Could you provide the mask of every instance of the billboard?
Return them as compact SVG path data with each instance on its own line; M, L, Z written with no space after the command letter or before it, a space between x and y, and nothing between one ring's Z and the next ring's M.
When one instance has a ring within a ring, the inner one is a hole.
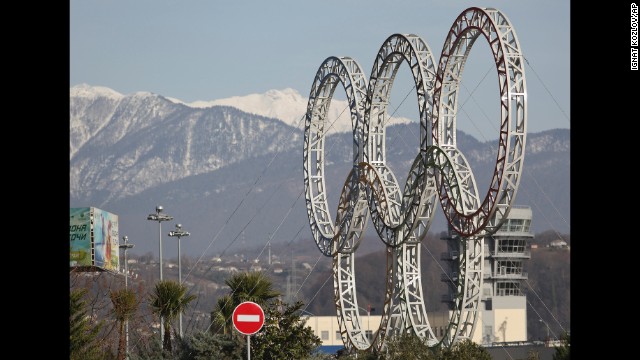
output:
M91 246L91 235L90 212L90 207L85 207L83 208L70 208L70 266L89 266L93 265Z
M109 212L93 207L86 207L84 208L70 208L70 266L95 266L107 270L119 271L119 243L118 216Z

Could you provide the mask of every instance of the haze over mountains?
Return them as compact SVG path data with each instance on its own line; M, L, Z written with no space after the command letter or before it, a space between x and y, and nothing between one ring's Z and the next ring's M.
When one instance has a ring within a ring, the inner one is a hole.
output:
M120 236L127 235L136 246L133 253L158 252L158 223L145 220L159 203L175 220L162 224L165 256L176 256L177 246L165 236L178 222L192 235L182 242L182 253L209 258L242 246L253 246L307 239L309 246L315 246L310 235L303 192L302 145L307 100L293 89L273 90L265 93L192 104L146 92L123 95L109 88L78 85L70 88L70 207L93 206L119 215ZM533 211L532 229L535 233L550 230L568 234L570 217L570 129L555 129L528 135L523 175L515 203L531 207ZM335 100L330 108L336 123L327 140L327 183L330 207L334 217L339 191L351 167L351 125L347 116L338 117L347 104ZM390 166L402 184L416 152L419 132L418 124L407 119L399 119L387 128L387 152ZM495 141L481 142L458 130L458 144L473 168L480 193L484 193L495 163ZM446 229L442 211L438 210L431 231L440 232Z

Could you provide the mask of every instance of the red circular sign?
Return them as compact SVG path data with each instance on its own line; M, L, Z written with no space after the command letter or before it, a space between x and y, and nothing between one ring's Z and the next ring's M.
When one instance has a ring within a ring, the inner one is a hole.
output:
M259 331L262 327L264 323L264 313L260 305L250 301L247 301L240 304L234 309L233 316L233 323L235 328L241 333L245 335L251 335Z

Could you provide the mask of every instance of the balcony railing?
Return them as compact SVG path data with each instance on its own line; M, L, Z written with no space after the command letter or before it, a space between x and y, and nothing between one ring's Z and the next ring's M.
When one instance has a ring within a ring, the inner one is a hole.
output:
M458 273L456 272L454 272L450 274L451 275L445 273L441 274L441 281L446 282L454 281L454 282L458 280Z
M450 261L457 260L459 256L459 251L452 251L448 252L445 252L441 253L441 260Z
M524 258L528 259L531 258L531 251L529 250L525 250L521 252L514 252L492 251L490 255L495 258Z
M441 296L441 301L444 302L455 302L456 298L456 295L454 294L446 294Z
M528 274L527 272L523 272L521 273L511 273L509 274L503 273L485 274L484 278L503 279L504 279L524 280L528 279ZM488 277L486 276L489 275Z

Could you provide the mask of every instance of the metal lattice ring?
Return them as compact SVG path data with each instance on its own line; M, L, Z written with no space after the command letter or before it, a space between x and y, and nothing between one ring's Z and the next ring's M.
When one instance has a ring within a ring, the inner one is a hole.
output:
M457 202L455 197L450 197L448 191L440 191L440 201L449 223L457 233L463 236L479 235L484 230L486 234L494 233L499 226L493 219L506 219L516 194L521 176L525 150L526 132L526 86L524 70L524 60L515 31L508 20L500 11L490 8L484 9L473 7L462 12L457 18L448 33L440 57L433 95L434 99L432 135L433 144L443 149L454 162L455 171L461 178L462 203ZM498 75L500 98L500 122L497 158L490 186L482 202L478 204L475 180L466 162L457 150L456 123L459 89L463 70L472 47L481 34L487 40L493 55ZM497 211L500 216L495 217Z
M354 253L366 225L368 209L374 216L376 229L387 245L397 247L408 240L416 244L424 238L429 227L437 193L433 185L425 192L426 144L421 142L419 146L419 153L410 171L402 196L394 175L384 163L384 127L387 121L386 105L396 72L405 59L413 73L420 106L421 139L428 139L427 123L430 118L430 103L435 73L434 61L428 46L418 36L397 34L389 37L382 46L378 54L372 76L373 81L368 88L364 125L358 121L358 102L350 101L354 134L354 164L357 159L363 160L353 168L344 185L339 204L336 226L321 220L330 218L326 206L326 196L319 196L324 188L323 176L315 176L306 181L307 207L314 238L320 250L325 254L329 253L328 249L329 237L333 234L334 278L338 316L344 342L358 349L382 346L389 318L404 322L406 306L399 305L392 308L391 295L400 291L393 288L411 283L411 287L416 286L415 282L393 282L393 256L398 252L391 249L387 250L387 283L382 321L375 340L370 343L361 330L353 267ZM316 75L310 96L305 133L305 169L312 169L318 174L324 174L324 145L322 128L331 97L323 94L333 94L335 73L325 71L327 65L336 62L332 56L324 61ZM368 126L372 106L376 114L374 126ZM353 79L346 70L343 79ZM320 185L313 186L308 180L313 180ZM351 88L344 81L346 92ZM317 159L313 165L310 159ZM323 228L331 231L321 232ZM369 130L376 127L376 132Z
M483 237L496 231L507 216L517 191L523 162L526 133L526 89L522 57L515 32L504 15L494 9L468 8L457 18L446 39L436 74L429 48L415 35L392 35L384 43L377 55L368 87L358 65L349 58L328 58L319 69L313 84L306 116L304 162L307 211L314 240L323 254L334 257L334 294L340 328L345 346L358 349L383 346L385 335L391 331L412 331L431 344L438 343L428 323L420 281L420 243L430 226L437 193L450 226L462 237L458 280L454 283L457 298L447 333L440 343L450 345L459 338L470 337L475 326L482 282L483 262ZM473 173L456 143L457 98L462 72L472 46L481 33L487 39L496 61L501 97L501 120L497 161L489 190L483 201L479 201ZM395 176L385 163L385 128L389 95L399 66L404 60L409 64L415 81L420 113L420 148L401 196ZM355 288L354 254L365 230L369 212L376 230L387 247L386 287L383 317L374 343L369 342L362 330ZM342 83L346 91L351 114L354 143L353 167L343 187L334 227L326 201L324 177L324 143L326 114L338 81ZM363 87L367 88L365 102L362 97Z

